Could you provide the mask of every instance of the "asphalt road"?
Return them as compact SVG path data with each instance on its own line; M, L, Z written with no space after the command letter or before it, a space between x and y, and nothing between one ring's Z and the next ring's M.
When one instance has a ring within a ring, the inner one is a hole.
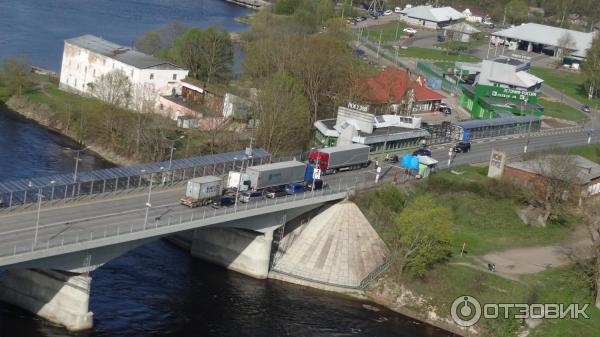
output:
M53 246L66 242L75 242L81 238L90 239L121 233L129 228L140 229L144 227L146 211L147 191L143 193L124 195L117 198L67 204L52 208L41 208L38 237L38 248L49 244ZM31 250L34 239L37 209L4 214L0 216L0 256L20 251ZM210 206L201 208L191 209L178 203L180 198L184 193L186 187L182 185L174 188L156 189L152 192L151 205L148 216L149 227L157 219L170 219L189 218L193 211L196 215L206 212L207 216L216 211ZM503 150L511 156L522 155L526 137L513 139L500 139L473 144L470 153L456 155L451 166L469 163L488 162L492 148ZM569 147L587 144L588 133L582 130L577 132L530 137L529 152L558 147ZM352 185L357 181L374 180L376 174L374 164L370 167L359 171L344 172L323 177L330 186ZM448 168L448 148L433 147L432 156L438 160L440 169ZM260 207L253 203L247 205L239 203L239 207ZM598 134L593 136L592 142L600 142L600 138ZM388 164L381 161L385 173ZM397 164L390 169L400 169Z

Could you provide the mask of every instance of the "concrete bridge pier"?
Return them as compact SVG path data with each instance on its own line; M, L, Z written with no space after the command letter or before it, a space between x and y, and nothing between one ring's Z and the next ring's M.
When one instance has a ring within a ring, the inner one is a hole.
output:
M93 313L89 311L89 298L91 282L91 277L83 274L47 269L8 269L4 274L0 286L0 300L24 309L52 322L63 326L72 331L78 331L93 328Z
M208 228L195 230L192 243L191 251L191 255L196 257L257 279L266 279L268 275L274 229L264 231L264 233L255 231L235 228Z

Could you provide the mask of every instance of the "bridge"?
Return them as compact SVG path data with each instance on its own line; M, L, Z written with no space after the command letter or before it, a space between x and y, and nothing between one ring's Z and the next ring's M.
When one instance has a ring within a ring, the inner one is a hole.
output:
M91 279L88 273L114 258L151 240L174 235L189 239L191 254L257 278L265 278L269 270L269 262L274 231L286 223L325 204L349 197L359 190L376 185L374 167L324 177L328 187L318 191L265 200L218 209L207 207L192 209L179 205L178 201L184 192L184 184L190 177L208 174L223 174L242 165L243 151L212 157L189 158L179 161L150 164L141 168L117 168L123 172L116 178L95 172L88 172L86 181L62 177L61 184L56 183L61 176L31 179L40 184L35 195L36 187L22 181L0 185L4 196L13 194L13 203L0 211L0 267L6 270L0 288L0 299L17 305L73 330L91 328L93 320L88 308ZM599 142L599 137L581 129L534 134L528 141L529 151L537 151L559 146L568 147ZM487 162L492 148L504 149L511 156L522 154L526 139L521 136L485 140L473 145L471 152L459 155L452 165ZM381 180L410 180L399 166L380 162L383 169ZM439 159L441 169L447 168L447 145L433 150L433 157ZM276 159L258 149L252 161L265 162L291 159L287 158ZM148 192L153 181L151 207L147 208ZM23 194L22 200L14 196L18 194ZM295 158L303 159L301 153ZM171 170L164 170L170 164Z

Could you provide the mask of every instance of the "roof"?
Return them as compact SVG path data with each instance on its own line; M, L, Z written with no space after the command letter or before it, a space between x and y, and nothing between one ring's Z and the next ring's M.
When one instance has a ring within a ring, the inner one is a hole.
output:
M79 172L77 176L77 183L85 183L94 181L113 180L117 178L135 177L144 174L149 174L161 172L170 164L173 170L180 170L206 166L211 168L215 165L232 162L237 158L241 158L245 156L245 150L239 151L180 159L174 160L170 163L166 161L121 167L117 167L99 170ZM66 174L38 177L13 181L0 182L0 194L30 190L37 190L42 186L49 186L53 180L56 186L73 185L73 173ZM271 155L264 150L259 148L254 148L252 154L254 159L267 158ZM14 197L18 197L17 192Z
M548 155L541 158L537 158L525 161L515 162L506 164L506 166L523 171L540 175L542 175L546 172L551 172L550 166L552 162L548 160L553 158L557 159L566 158L570 158L579 170L577 174L583 183L587 183L597 178L600 178L600 164L597 163L578 155Z
M358 81L359 90L363 93L365 99L371 103L377 104L388 103L397 103L402 101L408 88L413 88L416 101L425 101L446 99L445 96L427 87L424 80L420 81L412 80L408 71L404 69L389 67L374 76L360 79Z
M296 160L291 160L289 161L288 161L273 163L261 165L251 166L247 169L250 169L256 171L266 171L276 169L291 167L305 166L306 164L303 163Z
M401 13L409 17L423 20L427 21L438 22L442 22L462 19L466 16L451 7L444 7L436 8L429 6L415 6L417 7L408 8L401 11Z
M532 42L556 47L560 47L561 41L565 36L570 35L573 41L572 47L568 49L574 50L573 55L581 57L585 57L586 50L591 46L595 32L590 32L588 33L550 26L534 23L528 23L492 33L492 35L507 38Z
M425 130L421 129L413 129L395 126L387 127L374 128L371 134L358 131L358 137L354 137L353 141L363 144L371 144L385 141L386 137L388 141L390 141L415 138L428 137L429 133ZM314 124L320 132L329 137L339 137L339 132L334 127L336 123L336 119L325 119L318 121Z
M171 63L143 53L128 47L122 46L118 44L108 41L96 36L87 34L75 38L67 39L66 42L68 43L108 57L140 69L152 69L175 70L185 70Z
M535 76L524 70L526 64L514 59L495 59L493 60L484 60L482 64L480 78L478 83L483 84L488 84L485 82L492 82L501 83L523 88L530 88L540 83L544 83L542 79Z
M508 116L490 119L478 119L462 121L458 123L459 127L466 129L471 129L483 127L499 126L503 125L507 125L519 123L524 123L535 122L540 121L540 117L536 116L526 115L528 116Z
M467 23L463 22L459 22L451 25L446 26L442 28L444 30L463 33L470 34L474 34L482 32Z

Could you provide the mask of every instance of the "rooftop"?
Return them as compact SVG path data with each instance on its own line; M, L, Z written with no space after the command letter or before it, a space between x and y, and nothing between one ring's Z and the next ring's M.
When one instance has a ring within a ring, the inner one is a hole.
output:
M395 126L386 127L374 128L372 133L366 133L358 131L358 137L365 139L359 143L367 144L371 144L384 141L386 137L389 141L414 138L425 137L429 136L429 134L426 130L420 129L414 129ZM337 135L334 137L339 137L339 132L334 128L336 124L336 119L326 119L315 122L315 126L324 134L330 136ZM358 141L355 136L352 141Z
M388 103L396 103L401 102L409 88L414 89L414 97L418 101L441 100L447 97L438 93L426 85L424 80L412 80L408 71L409 70L397 68L389 67L376 75L371 77L359 79L358 86L365 99L371 103L379 104Z
M140 69L151 69L174 70L184 70L181 68L168 62L121 45L108 41L96 36L88 34L66 40L67 43L74 45L105 56Z
M463 22L459 22L457 23L446 26L442 28L444 30L463 33L470 34L474 34L482 32L471 25L467 23Z
M569 48L574 51L572 54L580 57L585 57L586 51L591 45L595 32L588 33L550 26L534 23L528 23L492 33L492 35L507 38L542 44L555 47L559 47L564 44L564 40L567 36L572 42Z
M428 21L437 22L441 22L457 20L463 19L465 16L461 13L451 7L442 7L436 8L429 6L415 6L417 7L408 8L401 11L401 14L405 15L409 17L423 20Z
M582 181L583 183L587 183L597 178L600 178L600 164L594 162L578 155L549 155L542 158L537 158L525 161L515 162L506 164L506 166L535 174L542 175L546 172L551 172L551 166L552 161L548 160L548 158L570 158L578 169L579 169L578 176Z

